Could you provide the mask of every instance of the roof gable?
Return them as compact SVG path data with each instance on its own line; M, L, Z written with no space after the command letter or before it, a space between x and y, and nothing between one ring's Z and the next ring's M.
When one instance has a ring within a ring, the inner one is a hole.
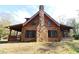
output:
M59 26L61 25L56 21L49 15L45 12L43 13L51 19L49 20L51 20L57 24Z
M39 14L39 11L33 15L30 19L23 24L23 26L27 24L34 18ZM49 15L44 11L44 14L47 16L54 22L59 26L61 25L57 22Z
M38 12L36 13L27 21L23 24L23 26L27 24L28 23L40 13Z

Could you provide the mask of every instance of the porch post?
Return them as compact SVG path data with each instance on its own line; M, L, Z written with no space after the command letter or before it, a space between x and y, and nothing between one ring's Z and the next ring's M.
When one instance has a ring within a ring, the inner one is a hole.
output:
M16 31L16 37L18 35L18 31Z
M10 41L10 40L12 29L10 29L9 38L8 36L8 41Z
M18 37L17 39L18 35L18 31L16 31L16 39L18 42Z

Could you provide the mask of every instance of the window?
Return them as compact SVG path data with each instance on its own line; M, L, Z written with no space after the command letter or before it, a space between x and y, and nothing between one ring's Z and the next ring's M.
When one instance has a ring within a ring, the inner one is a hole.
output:
M48 20L48 26L51 26L51 20Z
M57 31L55 30L48 30L48 37L56 37L57 35Z
M36 36L36 31L34 30L26 30L25 37L28 38L35 38Z
M36 25L36 24L33 20L32 25Z

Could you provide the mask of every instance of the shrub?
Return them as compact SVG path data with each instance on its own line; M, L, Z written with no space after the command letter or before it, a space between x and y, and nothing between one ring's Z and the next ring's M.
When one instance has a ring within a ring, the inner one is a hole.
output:
M77 40L79 40L79 35L73 35L73 37Z

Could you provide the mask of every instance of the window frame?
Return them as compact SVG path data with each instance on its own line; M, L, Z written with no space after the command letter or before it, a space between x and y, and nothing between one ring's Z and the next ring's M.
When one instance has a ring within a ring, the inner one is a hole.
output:
M47 26L51 26L52 25L52 21L49 19L47 23Z
M49 38L53 38L58 36L58 34L57 30L48 30L48 36ZM54 31L56 32L53 32ZM56 35L53 35L54 34Z
M36 38L36 30L26 30L25 33L25 38Z

